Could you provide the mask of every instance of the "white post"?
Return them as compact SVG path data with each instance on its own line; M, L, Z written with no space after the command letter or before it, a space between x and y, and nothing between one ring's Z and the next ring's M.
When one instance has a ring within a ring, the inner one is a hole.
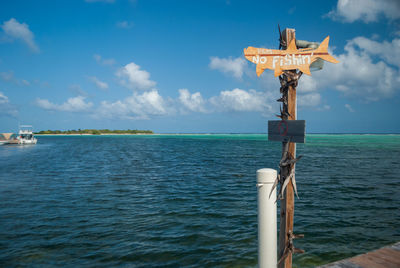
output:
M276 194L276 187L272 193L271 192L272 187L277 177L277 170L265 168L257 170L258 207L258 267L263 268L277 268L277 217Z

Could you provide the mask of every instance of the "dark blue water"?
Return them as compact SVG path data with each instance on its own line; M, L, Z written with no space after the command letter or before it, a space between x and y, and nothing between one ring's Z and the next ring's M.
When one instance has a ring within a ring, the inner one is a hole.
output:
M91 267L129 266L134 267L252 267L257 265L257 212L255 174L257 169L267 167L277 168L282 144L268 142L263 135L227 135L167 136L40 136L36 146L0 146L0 267L48 266ZM298 154L305 155L296 167L300 199L295 200L295 233L304 233L306 237L295 241L295 246L306 250L305 254L294 256L294 267L311 267L365 252L400 240L400 135L313 135L307 137L307 143L298 145Z

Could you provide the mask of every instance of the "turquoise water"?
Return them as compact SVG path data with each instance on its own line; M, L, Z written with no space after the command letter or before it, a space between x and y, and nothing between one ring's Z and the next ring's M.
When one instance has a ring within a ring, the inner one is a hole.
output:
M255 267L257 263L257 213L255 174L257 169L267 167L277 168L282 144L268 141L266 135L248 135L61 136L40 136L37 146L0 146L0 267L44 266L93 267L128 266L133 267ZM307 144L299 144L297 150L303 157L296 167L299 198L295 200L295 233L305 234L305 238L294 241L296 246L307 252L294 257L294 267L312 267L369 251L400 240L400 135L307 135Z

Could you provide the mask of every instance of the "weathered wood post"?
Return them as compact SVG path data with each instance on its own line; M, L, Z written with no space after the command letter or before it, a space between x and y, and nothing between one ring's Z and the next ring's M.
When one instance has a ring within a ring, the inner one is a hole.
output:
M281 98L277 101L282 102L281 112L278 116L281 120L276 120L268 121L268 141L282 141L282 156L279 164L280 170L271 191L270 196L275 188L279 185L279 192L278 197L281 201L278 264L280 268L292 268L292 254L305 252L294 247L293 239L303 237L293 233L294 204L294 192L297 196L297 190L295 176L295 164L301 157L296 158L296 142L305 143L305 120L297 120L296 88L299 79L303 73L311 75L310 68L315 63L320 60L324 60L334 63L339 63L328 52L329 36L324 39L318 47L307 47L311 42L303 41L299 42L300 49L296 46L295 33L295 29L285 29L282 35L280 32L280 46L283 50L249 47L244 49L244 55L246 59L256 64L256 72L259 77L266 69L274 70L274 75L279 77ZM316 69L321 69L322 64Z
M279 244L278 259L280 268L292 268L292 252L290 249L290 245L293 233L294 205L294 190L292 181L289 181L286 190L283 194L283 198L280 203L280 221ZM298 76L296 76L296 70L288 70L286 73L282 74L284 80L289 81L287 92L281 90L283 94L287 94L287 120L297 120L297 103L296 88ZM286 49L288 44L295 38L295 29L286 29L282 32L284 44L282 44L282 48ZM290 141L287 153L291 159L296 159L296 143ZM282 156L285 153L285 142L283 142ZM296 175L293 169L293 172L293 178ZM283 112L285 112L285 107L282 108ZM282 106L285 106L284 101ZM286 115L280 115L283 117Z

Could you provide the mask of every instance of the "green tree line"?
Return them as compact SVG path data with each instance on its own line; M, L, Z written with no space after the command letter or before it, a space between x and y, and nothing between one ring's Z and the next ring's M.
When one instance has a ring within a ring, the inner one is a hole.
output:
M37 132L34 134L90 134L94 135L107 134L153 134L153 131L149 130L129 130L131 129L125 130L119 130L99 129L101 130L93 129L80 129L76 130L67 130L63 131L59 130L46 130Z

